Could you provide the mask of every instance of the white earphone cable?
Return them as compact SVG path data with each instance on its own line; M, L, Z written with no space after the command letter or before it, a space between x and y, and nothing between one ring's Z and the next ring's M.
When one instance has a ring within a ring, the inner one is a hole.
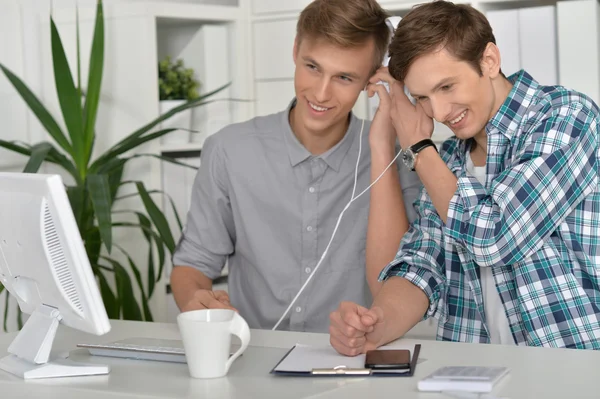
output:
M327 253L331 245L337 231L342 218L345 212L355 200L359 198L370 189L373 185L377 183L387 171L396 161L401 152L400 150L379 176L365 189L357 196L355 197L355 193L357 184L358 170L362 148L362 138L365 120L363 118L359 138L359 149L355 169L353 190L351 198L341 212L338 218L331 237L324 251L312 272L291 302L286 310L275 325L272 330L276 330L306 287L319 268Z

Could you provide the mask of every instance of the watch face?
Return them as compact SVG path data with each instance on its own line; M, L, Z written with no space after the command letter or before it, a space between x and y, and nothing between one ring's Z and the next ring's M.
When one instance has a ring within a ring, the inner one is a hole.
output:
M402 152L402 158L403 162L407 167L410 171L414 169L414 159L415 161L414 153L409 149L408 149Z

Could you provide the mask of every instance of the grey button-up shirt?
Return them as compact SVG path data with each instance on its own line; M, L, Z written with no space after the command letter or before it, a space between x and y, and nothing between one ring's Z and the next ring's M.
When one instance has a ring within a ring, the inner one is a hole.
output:
M191 204L183 234L173 258L174 265L193 266L212 279L219 277L227 259L229 266L228 289L231 301L252 328L269 329L273 327L315 267L329 241L340 213L351 197L362 121L352 115L347 133L341 141L324 154L313 156L298 140L291 129L288 117L293 101L285 111L227 127L206 140L201 157L201 165L194 183ZM345 213L327 255L316 273L279 328L297 331L328 332L330 312L336 309L341 301L352 301L368 307L372 299L366 282L365 267L365 246L370 192L368 192L352 203ZM415 214L412 205L421 187L418 177L398 162L404 198L410 221L414 220ZM358 172L357 195L370 184L370 152L368 141L370 123L365 121L362 137L362 152Z

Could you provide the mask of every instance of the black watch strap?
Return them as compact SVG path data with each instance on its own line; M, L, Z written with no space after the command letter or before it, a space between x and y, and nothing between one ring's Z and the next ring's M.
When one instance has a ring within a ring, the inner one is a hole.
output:
M438 151L436 146L432 139L425 139L416 143L410 147L410 150L415 154L419 153L421 151L426 148L430 146L432 146L435 148L436 152Z

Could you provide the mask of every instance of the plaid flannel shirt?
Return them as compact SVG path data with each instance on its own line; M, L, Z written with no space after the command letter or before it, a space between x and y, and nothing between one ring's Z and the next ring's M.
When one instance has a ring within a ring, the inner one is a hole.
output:
M439 319L437 339L466 342L489 342L480 279L480 266L491 268L516 343L520 345L600 349L600 194L598 186L598 150L599 108L589 97L559 86L541 86L523 70L509 78L513 84L512 91L486 127L488 137L485 187L467 173L465 156L472 142L451 138L443 144L440 154L457 179L457 190L450 201L446 225L441 219L424 189L415 204L419 216L404 237L394 261L381 272L380 281L396 275L403 277L422 289L431 301L425 318L433 316Z

